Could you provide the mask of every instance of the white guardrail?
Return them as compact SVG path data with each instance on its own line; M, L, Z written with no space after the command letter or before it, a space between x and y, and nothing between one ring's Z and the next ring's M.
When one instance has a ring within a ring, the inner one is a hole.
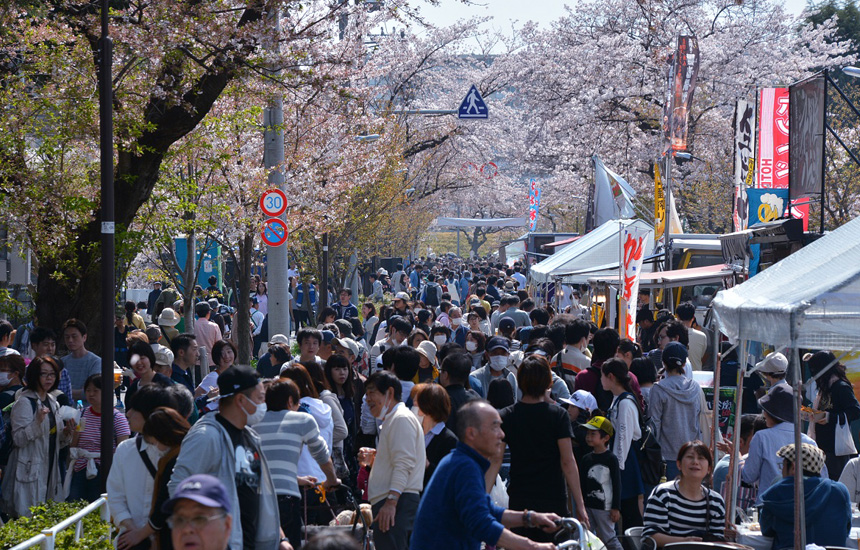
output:
M83 532L83 518L92 513L99 512L101 519L110 523L110 517L107 499L107 495L103 494L100 498L87 506L72 516L53 526L44 530L39 534L11 548L11 550L23 550L36 547L40 547L43 550L54 550L56 542L56 535L60 532L70 527L74 526L75 531L74 540L78 542Z

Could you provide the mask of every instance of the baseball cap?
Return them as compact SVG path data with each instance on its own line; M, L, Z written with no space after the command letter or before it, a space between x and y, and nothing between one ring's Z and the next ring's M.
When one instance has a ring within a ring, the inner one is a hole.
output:
M174 359L174 355L171 349L164 346L161 346L155 353L155 363L159 365L170 366L173 364Z
M358 345L353 339L349 338L333 338L332 343L349 350L351 354L355 357L359 356L359 350Z
M557 400L570 406L571 405L587 411L592 411L597 409L597 403L595 398L591 393L586 390L578 390L573 393L569 399L564 398L560 398Z
M321 331L323 342L327 344L331 343L335 338L335 336L333 332L329 330L323 330Z
M819 475L825 463L825 453L818 447L808 443L801 443L801 466L803 470ZM776 453L777 456L790 461L796 465L797 463L794 443L781 447Z
M498 325L500 329L512 329L516 327L515 321L511 318L507 317L500 320Z
M495 336L488 340L485 348L488 353L497 349L504 349L509 352L510 348L510 343L508 339L503 337Z
M676 368L684 366L687 360L688 355L687 348L679 342L671 342L666 345L662 351L662 360L666 365L675 367Z
M220 374L217 380L220 396L222 398L233 395L248 389L254 388L258 385L260 378L259 372L249 366L241 365L233 365Z
M601 416L595 416L582 426L589 430L601 430L610 436L610 437L614 435L614 428L610 421L606 418Z
M759 372L772 374L785 373L788 367L788 360L781 352L772 352L766 356L763 360L757 363L755 367Z
M176 503L182 499L188 499L204 506L223 509L227 514L231 514L231 504L225 486L216 478L207 474L196 474L187 478L180 483L172 498L165 502L162 508L164 513L171 514Z
M283 334L275 334L270 338L268 343L269 345L284 344L289 345L289 341L287 337Z
M409 301L410 297L406 292L401 291L395 294L394 300L398 300Z

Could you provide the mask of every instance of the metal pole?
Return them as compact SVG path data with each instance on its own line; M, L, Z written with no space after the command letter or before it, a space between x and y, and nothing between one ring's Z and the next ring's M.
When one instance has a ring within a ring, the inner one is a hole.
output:
M717 435L719 428L719 424L720 412L719 408L720 400L720 389L721 361L718 357L719 353L719 331L716 326L712 326L712 331L713 335L712 339L714 376L713 383L714 394L713 399L713 410L712 429L710 447L715 457L716 455L716 449ZM740 407L736 411L735 426L735 430L739 431L740 424L739 420L741 415Z
M827 133L826 129L828 128L827 121L827 86L829 78L829 73L826 68L824 71L824 104L823 115L824 119L823 124L824 131L822 137L822 153L821 176L821 192L820 215L820 235L824 233L825 194L826 182L826 149Z
M114 418L113 414L114 400L113 383L114 351L115 257L115 233L113 143L112 76L112 41L109 35L109 0L101 0L101 38L99 42L99 101L101 193L101 245L102 253L101 276L101 292L102 382L104 390L102 394L101 414L100 469L102 491L106 488L107 478L112 462L114 435Z
M803 395L802 378L800 374L801 367L797 345L795 313L790 315L792 335L790 349L790 364L789 369L792 374L792 386L794 390L794 434L795 456L794 491L794 517L795 533L794 548L805 548L806 544L805 505L805 494L803 480L802 460L798 459L802 457L801 416L802 397Z
M322 237L322 279L320 289L321 297L317 300L324 300L323 305L321 305L319 309L329 306L328 295L329 263L329 233L324 233Z
M729 497L728 495L726 522L734 523L736 515L736 508L738 489L740 484L739 473L739 455L740 435L739 422L736 422L736 427L733 433L733 450L730 460L730 469L732 477L732 482L729 488ZM746 374L747 358L747 340L741 340L738 349L739 366L738 387L736 395L736 410L741 411L743 396L743 382Z
M278 247L267 246L268 302L268 324L269 336L276 334L285 334L289 339L290 331L289 283L287 275L288 269L288 248L286 243ZM285 159L283 99L279 96L271 99L264 112L264 165L268 172L267 180L271 187L276 187L287 193L285 178L281 168ZM278 52L279 20L279 9L273 9L270 13L273 37L266 45L267 49L274 52ZM280 219L287 220L283 214ZM258 350L251 350L255 355Z

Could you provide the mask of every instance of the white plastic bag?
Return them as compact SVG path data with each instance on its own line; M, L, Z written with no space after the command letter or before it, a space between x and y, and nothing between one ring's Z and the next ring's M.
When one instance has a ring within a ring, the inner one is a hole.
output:
M504 509L508 509L509 499L505 485L498 473L493 487L490 492L491 499L494 504Z
M837 421L835 431L835 456L842 456L858 454L854 441L850 428L850 425L845 414L840 414Z

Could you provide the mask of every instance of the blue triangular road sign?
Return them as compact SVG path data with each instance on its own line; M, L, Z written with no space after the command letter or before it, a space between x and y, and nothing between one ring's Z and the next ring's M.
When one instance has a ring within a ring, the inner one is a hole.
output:
M478 91L475 85L472 85L469 91L459 107L458 112L458 118L463 119L484 119L488 118L488 108L482 97Z

